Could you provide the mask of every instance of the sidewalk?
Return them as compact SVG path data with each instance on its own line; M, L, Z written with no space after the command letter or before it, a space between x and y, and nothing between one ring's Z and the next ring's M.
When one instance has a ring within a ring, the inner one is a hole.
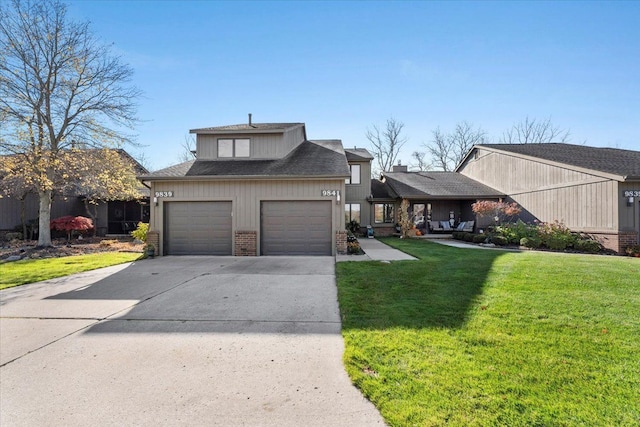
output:
M353 261L387 261L410 260L415 260L417 259L403 252L393 248L375 239L371 239L364 237L358 239L361 247L364 251L366 255L336 255L336 262Z

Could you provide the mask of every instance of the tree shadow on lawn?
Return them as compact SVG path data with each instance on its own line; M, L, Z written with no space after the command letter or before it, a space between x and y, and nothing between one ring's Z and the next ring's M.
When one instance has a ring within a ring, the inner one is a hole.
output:
M388 264L376 262L364 263L337 263L338 290L343 329L384 329L394 327L419 328L461 328L468 318L470 309L482 294L484 285L496 259L505 254L501 251L456 248L425 241L392 239L384 242L417 257L420 261L401 261Z

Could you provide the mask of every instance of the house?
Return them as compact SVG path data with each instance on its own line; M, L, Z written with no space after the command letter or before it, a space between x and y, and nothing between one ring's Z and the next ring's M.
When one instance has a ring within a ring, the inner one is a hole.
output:
M189 132L196 134L196 159L138 177L151 189L150 231L147 240L155 244L160 255L182 255L191 254L254 256L261 255L332 255L346 250L346 233L344 229L345 180L352 176L341 140L307 140L305 123L252 123L250 115L248 123L243 124L194 129Z
M372 197L371 184L371 163L374 157L366 149L354 147L353 149L349 148L345 148L345 152L349 168L350 176L345 181L345 223L355 220L360 224L365 226L372 223L370 206Z
M506 194L463 175L455 172L435 171L409 172L407 166L394 165L391 172L383 172L381 179L382 186L382 194L375 193L373 206L374 210L374 224L379 226L385 223L390 223L394 221L393 215L388 213L395 209L399 209L399 201L406 199L409 203L409 218L417 225L426 224L429 220L438 223L444 221L456 225L464 221L478 221L470 206L478 200L500 200L506 197ZM396 200L391 206L388 201L389 194ZM424 230L428 232L426 225Z
M148 189L143 187L139 190L143 197L138 200L120 200L106 201L96 206L97 218L95 226L98 235L127 235L136 228L138 222L148 222L149 217L148 194ZM21 229L23 221L28 224L27 233L32 232L34 239L37 234L37 228L39 213L39 202L37 194L27 193L23 199L8 196L0 197L0 232L6 232ZM67 215L80 216L88 216L83 201L83 195L70 190L63 194L55 192L51 206L51 219ZM117 149L116 152L126 161L132 164L136 174L145 174L149 171L123 149Z
M474 146L456 169L459 174L496 189L520 205L524 210L522 220L549 222L560 220L573 231L588 233L610 249L621 253L627 246L639 243L640 227L640 152L611 148L602 148L560 143L540 144L486 144Z

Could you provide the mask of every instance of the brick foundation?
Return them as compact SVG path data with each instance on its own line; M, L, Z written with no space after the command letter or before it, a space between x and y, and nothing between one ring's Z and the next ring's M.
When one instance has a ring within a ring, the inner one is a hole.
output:
M159 247L160 235L158 231L153 230L147 232L147 239L146 241L147 245L152 244L155 248L155 256L159 256Z
M257 256L257 231L235 231L235 247L234 256Z
M347 252L347 232L345 231L337 231L336 234L336 252L339 254L346 254Z
M613 233L589 233L589 235L602 244L604 248L617 252L619 254L624 255L626 247L638 244L638 233L634 231L623 231L625 232Z

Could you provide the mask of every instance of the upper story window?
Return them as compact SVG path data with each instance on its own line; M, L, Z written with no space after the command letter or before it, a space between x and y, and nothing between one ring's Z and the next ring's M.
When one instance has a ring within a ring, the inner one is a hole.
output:
M351 164L350 166L349 164L350 170L350 178L345 179L345 183L348 184L361 184L360 171L361 168L359 164Z
M248 157L250 157L250 139L218 139L218 158Z

